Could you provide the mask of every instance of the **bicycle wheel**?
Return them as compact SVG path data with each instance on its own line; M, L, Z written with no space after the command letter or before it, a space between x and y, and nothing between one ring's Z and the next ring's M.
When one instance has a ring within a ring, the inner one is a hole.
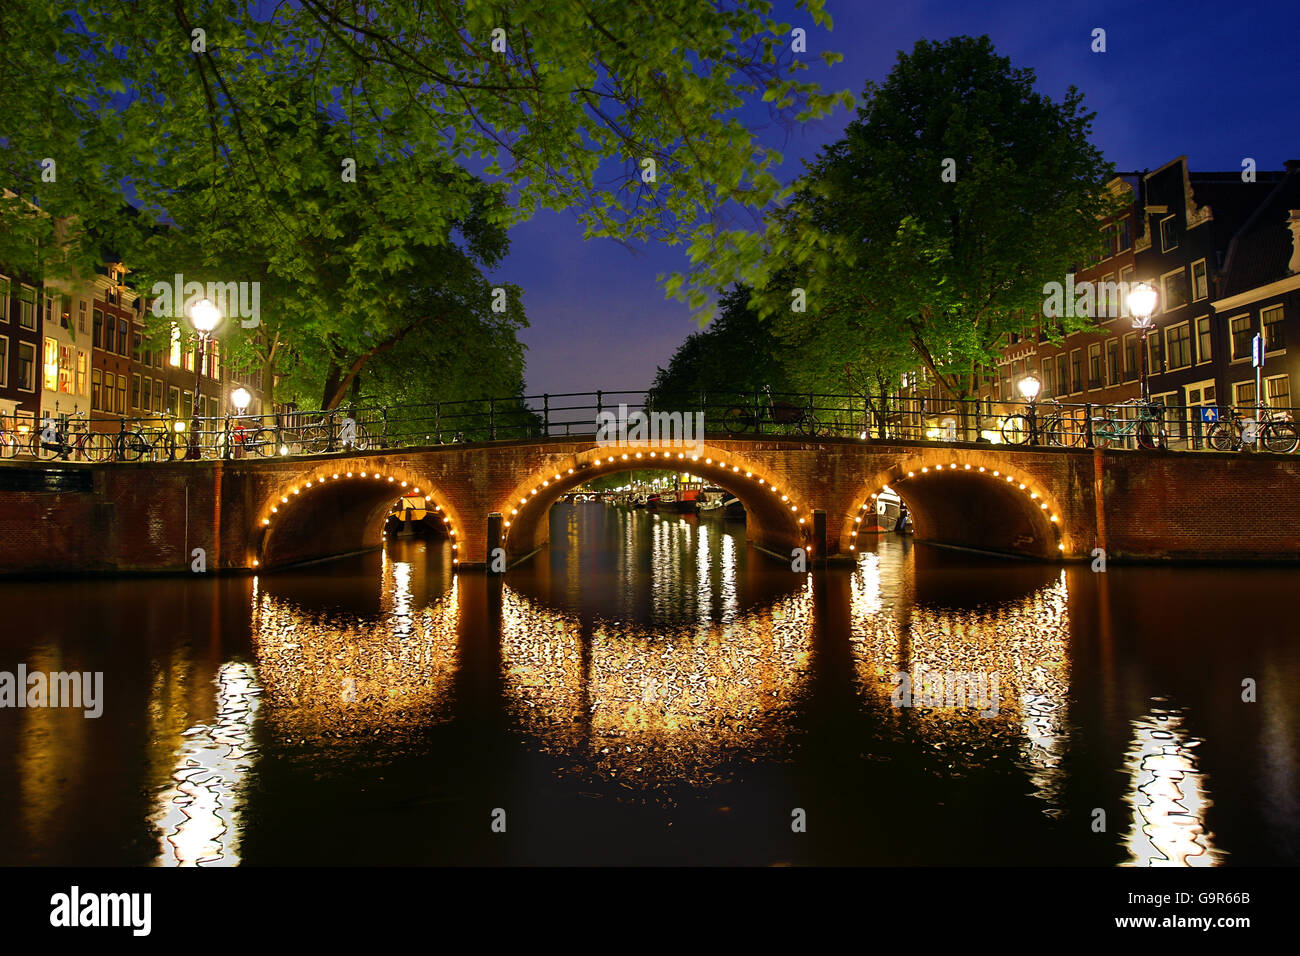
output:
M1031 424L1027 416L1018 414L1009 416L1003 422L1000 433L1007 444L1018 445L1027 443L1031 436Z
M1136 434L1136 440L1138 447L1144 450L1154 450L1162 445L1163 434L1152 421L1143 420L1139 422Z
M725 427L728 432L746 432L754 427L754 416L745 408L738 406L733 406L727 410L723 417Z
M1206 442L1214 450L1224 452L1238 450L1241 446L1239 434L1230 423L1218 422L1211 426L1206 435Z
M329 445L329 427L312 425L305 426L300 430L297 445L297 454L311 454L325 451Z
M820 436L821 430L821 425L814 415L809 413L802 416L797 424L798 431L805 437L812 438Z
M355 427L355 432L352 443L348 446L350 450L361 451L368 450L376 446L373 443L369 430L365 426L358 422Z
M118 459L127 462L138 461L151 447L149 443L140 432L129 432L123 434L119 437L115 451Z
M273 429L261 429L251 435L251 439L246 440L246 452L254 457L265 458L278 454L277 436Z
M1271 422L1263 426L1261 438L1264 448L1270 452L1280 454L1288 454L1294 451L1300 443L1300 430L1293 422Z
M57 436L57 440L53 442L46 442L42 440L41 431L33 431L30 441L30 450L32 455L40 461L50 461L60 456L64 449L62 436Z
M87 460L97 463L109 461L113 455L114 439L107 434L95 432L86 435L81 443L82 453Z

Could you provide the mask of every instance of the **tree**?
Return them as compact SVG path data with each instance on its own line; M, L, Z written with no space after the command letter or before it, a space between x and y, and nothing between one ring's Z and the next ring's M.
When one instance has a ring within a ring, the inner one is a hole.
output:
M0 160L10 188L52 212L109 230L124 194L162 221L182 222L171 208L197 178L191 149L199 144L210 156L202 175L224 188L206 217L188 217L183 224L199 247L218 247L234 216L249 216L311 255L318 176L302 168L317 157L338 176L375 177L395 157L413 158L447 180L437 206L449 222L468 210L479 187L470 169L510 198L493 210L493 225L509 226L541 206L576 211L589 236L686 242L708 288L718 286L709 271L754 265L761 250L741 231L726 228L720 209L763 209L783 192L770 170L780 155L762 146L734 115L741 105L762 99L782 117L815 118L852 99L847 93L825 94L794 76L804 65L791 50L791 28L749 0L526 0L473 3L372 3L367 0L312 0L270 5L238 0L135 0L126 16L115 4L84 4L61 12L42 0L8 0L0 9ZM303 106L347 134L322 155L282 151L274 132L298 95ZM0 232L20 240L41 226L0 202ZM390 209L419 200L410 184L387 182ZM823 0L800 0L812 24L830 27ZM292 283L295 263L272 260L268 272ZM708 295L679 281L671 287L702 306ZM60 163L57 182L40 178L45 156ZM354 255L387 256L383 244L355 248Z
M769 228L770 276L758 300L765 315L781 314L782 335L788 338L803 317L788 314L792 283L805 289L810 347L850 362L853 356L893 376L901 367L924 368L947 396L960 401L976 393L980 371L993 363L1008 334L1032 328L1042 305L1044 282L1060 280L1098 250L1098 217L1107 210L1104 185L1112 170L1089 140L1093 114L1083 112L1081 95L1072 86L1059 104L1033 90L1034 72L1011 67L1009 60L996 54L988 38L957 37L941 42L921 41L899 59L883 85L867 84L856 121L810 165L792 200ZM1087 321L1065 319L1060 332L1069 332Z
M750 305L751 289L738 283L720 296L718 313L706 329L691 334L674 353L667 368L659 368L649 396L656 409L698 409L700 394L724 395L723 401L731 403L739 396L751 395L768 385L778 392L788 390L789 381L779 354L780 348L770 324L762 322Z

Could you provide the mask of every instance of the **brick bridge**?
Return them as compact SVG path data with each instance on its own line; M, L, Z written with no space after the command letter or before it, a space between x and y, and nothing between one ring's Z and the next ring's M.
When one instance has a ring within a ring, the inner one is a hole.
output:
M888 483L910 507L917 539L1044 560L1082 560L1102 546L1110 560L1294 560L1300 549L1300 458L1259 454L1178 454L947 443L715 438L690 451L665 446L598 446L593 437L489 442L272 459L99 465L0 462L0 573L189 570L193 548L205 549L207 570L273 569L379 546L384 518L399 495L419 489L442 514L461 569L483 568L493 546L503 547L512 564L547 541L547 510L560 496L594 477L633 468L687 470L736 494L748 508L747 540L787 559L795 546L810 548L814 559L849 560L859 546L858 521L870 512L872 494Z

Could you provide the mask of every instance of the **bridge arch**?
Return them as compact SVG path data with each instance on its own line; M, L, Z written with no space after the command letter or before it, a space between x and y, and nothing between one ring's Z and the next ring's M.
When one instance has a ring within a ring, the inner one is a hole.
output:
M844 515L840 538L842 549L852 556L860 549L860 528L866 523L884 486L889 486L907 505L918 539L981 550L1051 560L1074 555L1078 545L1067 530L1062 505L1053 487L1000 456L987 455L974 449L931 450L908 457L877 471L858 488L854 508Z
M512 560L532 552L547 540L548 529L545 518L552 504L565 494L596 477L631 470L688 471L732 493L746 505L746 539L765 550L787 557L794 547L811 548L812 512L796 493L769 470L733 452L707 446L687 450L669 446L627 445L615 447L599 447L583 451L535 470L515 486L499 507L503 520L503 542Z
M433 503L434 513L440 516L451 543L454 564L458 564L462 523L453 506L426 480L406 466L365 459L323 461L288 480L281 481L257 508L248 566L269 569L380 547L383 525L394 501L407 493L420 493Z

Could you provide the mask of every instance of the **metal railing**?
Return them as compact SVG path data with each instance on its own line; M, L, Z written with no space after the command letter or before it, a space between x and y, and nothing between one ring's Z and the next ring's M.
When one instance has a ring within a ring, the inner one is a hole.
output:
M1253 448L1283 453L1294 451L1296 408L1268 408L1264 427L1251 429L1259 409L1226 406L1184 407L1129 401L1111 404L1068 404L1049 399L1037 402L955 401L915 397L773 392L768 390L667 396L638 391L603 391L476 399L394 407L352 407L329 410L179 419L166 413L130 418L62 415L19 424L0 415L0 457L66 461L119 462L262 458L324 454L457 443L597 435L617 444L639 439L692 440L703 434L734 437L833 438L879 441L968 442L1034 446L1142 448L1193 452Z

